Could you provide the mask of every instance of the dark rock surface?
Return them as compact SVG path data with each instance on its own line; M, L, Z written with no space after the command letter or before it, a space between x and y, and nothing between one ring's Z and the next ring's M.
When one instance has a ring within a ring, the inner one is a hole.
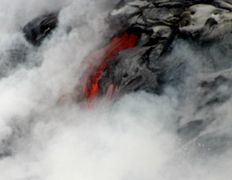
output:
M23 31L24 34L26 39L32 44L37 46L41 44L44 39L57 27L58 21L58 14L56 11L55 13L51 13L43 15L34 19L24 26Z
M164 81L171 78L165 78L162 76L168 76L169 70L172 65L166 63L164 59L172 48L173 43L178 39L188 40L190 42L194 42L200 46L208 43L212 44L222 39L226 34L230 33L231 29L232 12L227 9L224 9L220 0L220 2L209 0L190 1L185 0L181 1L132 1L125 3L121 3L116 9L111 12L110 17L113 26L118 23L123 24L122 29L135 28L141 32L141 36L134 50L129 49L122 52L110 62L109 66L102 78L100 85L103 93L106 92L104 84L110 84L112 83L120 89L128 89L128 91L145 90L149 92L157 92L153 89L163 89L159 86L165 84ZM155 75L151 78L145 78L142 72L148 72L151 71ZM134 84L137 78L138 85ZM180 64L180 66L185 66L184 64ZM139 65L139 69L135 67ZM160 81L163 83L156 83ZM108 83L105 81L111 81ZM156 82L155 84L150 82Z

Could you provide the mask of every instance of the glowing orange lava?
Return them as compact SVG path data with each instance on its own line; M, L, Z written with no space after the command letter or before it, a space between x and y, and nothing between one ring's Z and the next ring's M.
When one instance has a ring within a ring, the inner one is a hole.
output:
M130 33L125 32L113 38L109 44L105 47L99 50L91 55L92 58L96 58L100 57L97 55L102 54L100 62L100 65L92 72L88 78L85 83L84 91L85 97L89 100L91 100L95 98L98 92L99 86L98 86L100 78L104 71L106 67L109 60L110 60L121 51L125 49L131 48L135 47L135 46L137 42L137 35L133 34L128 34ZM113 85L109 86L109 91L112 91Z

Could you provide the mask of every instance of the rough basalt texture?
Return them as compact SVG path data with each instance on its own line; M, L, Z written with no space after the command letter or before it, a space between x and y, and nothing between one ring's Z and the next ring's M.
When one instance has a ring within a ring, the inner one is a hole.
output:
M106 92L104 84L108 81L112 81L109 84L113 83L119 89L124 89L123 92L127 92L139 90L145 90L149 92L160 92L161 86L166 84L163 77L169 67L173 63L171 62L168 66L164 57L171 51L173 44L179 39L192 41L200 47L206 44L210 45L218 41L223 39L225 35L230 33L232 29L232 13L229 9L230 1L214 1L210 0L206 1L201 0L197 1L164 1L132 1L125 3L121 3L118 8L114 9L110 14L110 18L113 26L116 24L123 24L122 29L135 28L140 32L140 38L134 50L129 49L120 53L109 63L109 67L104 74L100 83L101 88L103 93ZM150 71L154 76L147 75ZM225 9L225 4L228 7Z

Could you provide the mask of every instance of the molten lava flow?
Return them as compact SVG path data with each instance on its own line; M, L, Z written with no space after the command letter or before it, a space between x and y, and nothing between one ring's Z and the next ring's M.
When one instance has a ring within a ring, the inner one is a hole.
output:
M124 33L123 33L118 36L114 37L110 43L105 47L99 50L92 55L91 54L92 59L93 58L97 58L93 56L94 55L98 56L96 55L102 54L100 62L100 65L96 68L94 72L93 71L87 80L84 89L85 97L89 100L91 100L96 97L99 88L98 86L100 78L104 71L106 67L109 60L110 60L117 54L121 51L125 49L132 48L136 45L138 36L134 34L130 34L126 32ZM112 91L113 85L110 87L110 91Z

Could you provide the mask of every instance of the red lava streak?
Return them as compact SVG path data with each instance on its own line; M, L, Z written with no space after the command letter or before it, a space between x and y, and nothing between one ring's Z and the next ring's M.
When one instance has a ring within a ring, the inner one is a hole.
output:
M96 97L99 88L98 86L100 78L104 71L106 67L109 60L110 60L121 51L125 49L131 48L135 47L137 40L137 35L133 34L130 34L126 32L124 33L123 33L118 36L114 37L108 45L101 49L91 55L92 58L96 58L100 52L100 54L102 53L103 55L101 56L100 65L96 68L94 72L92 72L86 82L84 89L85 97L90 100L91 100Z

